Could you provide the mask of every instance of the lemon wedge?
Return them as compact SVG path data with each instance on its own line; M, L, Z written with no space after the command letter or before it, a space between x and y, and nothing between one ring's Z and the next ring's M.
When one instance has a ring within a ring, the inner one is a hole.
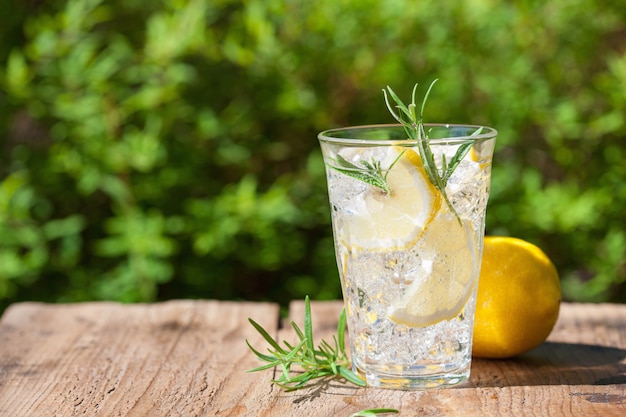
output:
M428 274L424 278L415 280L407 289L404 295L393 302L389 310L389 316L394 322L412 327L422 327L432 325L441 321L453 319L462 311L472 292L478 273L478 248L471 225L468 221L459 222L456 216L446 210L442 212L429 223L420 243L425 250L432 253L432 261L426 264Z
M376 187L368 187L358 198L363 199L356 206L355 212L347 216L341 227L340 234L345 245L352 249L383 250L399 250L408 248L418 241L427 225L433 218L441 207L442 195L431 183L427 177L419 155L411 148L391 147L383 163L389 166L397 159L397 161L388 172L386 179L391 192L388 194Z

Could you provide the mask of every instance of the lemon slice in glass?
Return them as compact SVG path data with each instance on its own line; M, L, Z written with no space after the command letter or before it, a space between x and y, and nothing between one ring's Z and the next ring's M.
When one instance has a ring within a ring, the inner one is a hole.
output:
M345 245L354 249L381 250L398 250L408 248L418 241L426 226L440 209L442 198L441 194L429 181L419 156L412 148L390 147L387 155L383 161L383 166L393 165L387 174L386 180L391 191L389 194L376 187L368 187L359 197L362 201L355 205L356 209L354 213L346 218L341 227L340 234Z
M389 310L389 316L394 322L412 327L423 327L454 318L462 311L471 294L478 276L478 248L470 222L465 221L461 224L455 215L445 210L432 220L425 231L421 243L425 251L432 253L432 262L426 265L429 273L425 277L416 279L407 289L404 295L393 302Z

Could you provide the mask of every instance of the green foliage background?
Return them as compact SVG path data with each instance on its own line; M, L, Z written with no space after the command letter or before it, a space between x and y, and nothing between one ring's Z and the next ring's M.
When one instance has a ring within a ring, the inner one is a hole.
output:
M341 297L332 244L324 174L316 133L337 126L390 122L380 90L389 84L397 91L409 93L413 83L441 79L430 98L425 118L431 122L487 124L499 130L486 233L516 236L536 243L546 251L560 270L566 300L626 302L626 10L620 2L593 0L540 1L468 0L461 2L394 0L337 0L326 2L294 0L88 0L38 1L4 0L0 9L0 304L27 299L64 302L105 298L129 302L174 298L267 299L283 302L308 294L317 299Z

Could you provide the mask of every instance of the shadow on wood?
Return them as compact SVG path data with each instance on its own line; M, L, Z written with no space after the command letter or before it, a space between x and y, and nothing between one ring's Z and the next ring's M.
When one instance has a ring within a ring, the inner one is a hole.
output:
M554 342L546 342L535 349L516 358L501 360L494 360L474 358L469 387L533 386L541 385L603 385L626 384L626 350L617 348L585 344Z

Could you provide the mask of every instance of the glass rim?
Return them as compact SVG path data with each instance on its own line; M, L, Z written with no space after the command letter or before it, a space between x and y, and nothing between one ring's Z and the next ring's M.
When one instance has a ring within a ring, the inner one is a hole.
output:
M420 141L414 139L371 139L363 137L359 137L358 132L367 130L374 131L378 130L382 131L390 129L404 129L401 124L372 124L368 125L362 125L350 126L328 129L323 131L318 134L318 140L322 142L349 145L382 146L399 145L407 145L416 144ZM433 127L446 129L459 128L472 128L477 129L482 127L484 131L477 135L465 135L426 139L429 143L438 144L446 144L472 141L478 142L496 138L498 131L490 127L481 125L465 124L429 123L424 123L424 128ZM342 132L347 131L355 131L354 137L341 137L333 136L333 133Z

